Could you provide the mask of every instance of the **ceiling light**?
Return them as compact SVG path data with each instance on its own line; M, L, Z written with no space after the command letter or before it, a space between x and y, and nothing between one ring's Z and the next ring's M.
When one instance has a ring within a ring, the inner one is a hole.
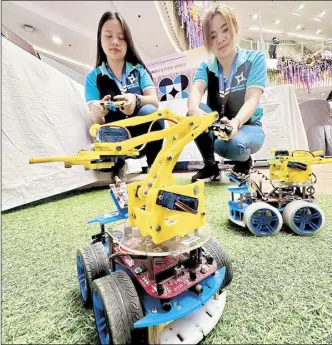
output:
M276 20L275 23L275 24L279 24L280 22L280 20Z
M60 38L57 36L52 36L52 38L53 42L57 44L61 44L62 42L61 38Z
M24 29L29 32L33 32L34 31L34 27L30 25L24 25Z
M302 10L304 6L304 4L301 4L298 9L298 10Z
M298 30L302 27L301 26L300 24L296 26L295 29Z
M316 34L320 34L322 31L323 30L319 29L316 31Z
M326 13L326 11L322 11L320 15L320 17L323 17Z
M285 34L288 36L291 36L305 39L312 40L317 40L317 35L316 37L307 35L298 34L298 33L289 32Z
M266 33L281 34L283 33L279 31L281 30L270 30L263 28L262 29L264 33ZM259 27L251 26L247 29L253 31L261 31L261 29Z
M302 16L299 14L294 12L290 13L295 16Z
M318 18L311 18L316 21L320 22L322 21Z
M253 16L253 20L256 20L258 16L259 15L255 14Z

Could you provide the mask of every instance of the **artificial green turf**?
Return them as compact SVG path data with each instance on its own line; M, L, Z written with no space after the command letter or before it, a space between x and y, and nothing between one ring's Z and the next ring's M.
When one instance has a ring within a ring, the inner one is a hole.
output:
M284 229L275 237L259 238L240 228L229 225L227 219L227 202L229 195L224 185L205 185L208 217L215 238L226 248L233 263L234 279L228 290L227 302L223 317L217 326L202 343L270 343L332 343L332 201L330 196L318 196L318 202L326 213L326 224L321 233L313 237L300 237ZM92 235L99 230L98 225L86 225L86 221L101 213L105 213L114 208L107 189L84 192L75 192L53 198L49 201L2 214L2 343L27 344L76 344L96 343L97 339L92 311L85 310L81 305L76 273L76 250L89 244Z

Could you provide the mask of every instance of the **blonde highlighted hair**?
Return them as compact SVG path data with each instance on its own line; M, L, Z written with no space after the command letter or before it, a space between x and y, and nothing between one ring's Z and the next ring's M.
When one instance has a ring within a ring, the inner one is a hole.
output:
M237 20L234 12L232 8L228 6L223 4L219 4L213 9L207 12L204 18L202 26L203 26L203 35L204 43L206 48L210 53L211 43L211 23L215 15L219 14L222 15L226 22L233 35L233 37L237 35L239 28Z

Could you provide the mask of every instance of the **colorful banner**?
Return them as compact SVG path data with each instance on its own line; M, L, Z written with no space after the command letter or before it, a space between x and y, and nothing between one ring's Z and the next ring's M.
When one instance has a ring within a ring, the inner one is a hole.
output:
M186 67L187 61L186 55L183 53L179 53L177 54L169 55L167 56L151 60L147 62L146 61L146 65L149 70L152 74L154 78L169 73L173 73Z
M175 54L148 61L146 65L149 70L152 74L157 89L159 101L162 102L178 99L184 99L188 98L191 85L197 68L202 61L207 61L208 57L204 49L200 48L181 53Z

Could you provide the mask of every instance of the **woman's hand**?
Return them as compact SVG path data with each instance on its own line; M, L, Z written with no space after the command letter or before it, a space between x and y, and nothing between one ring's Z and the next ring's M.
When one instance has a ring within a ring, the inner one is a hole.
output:
M206 115L206 112L205 112L201 109L198 107L197 108L189 109L188 110L188 115L190 116L194 116L194 115L198 116L202 116Z
M96 120L104 118L108 111L107 107L101 105L100 103L103 102L109 101L111 98L110 94L103 97L104 98L100 101L94 101L91 105L90 111L93 118L98 119Z
M188 115L191 116L199 116L201 117L207 114L207 113L198 107L197 108L189 109L188 110ZM205 133L208 133L209 131L209 129L207 129L206 128Z
M220 121L222 123L227 124L233 127L233 129L231 133L227 135L225 132L225 135L223 137L230 139L234 137L238 134L240 124L239 120L235 118L231 120L230 121L227 117L223 117Z
M127 94L118 95L112 98L116 101L125 101L123 107L119 108L120 111L126 115L130 116L131 115L133 114L136 107L136 95L131 93L127 93Z

